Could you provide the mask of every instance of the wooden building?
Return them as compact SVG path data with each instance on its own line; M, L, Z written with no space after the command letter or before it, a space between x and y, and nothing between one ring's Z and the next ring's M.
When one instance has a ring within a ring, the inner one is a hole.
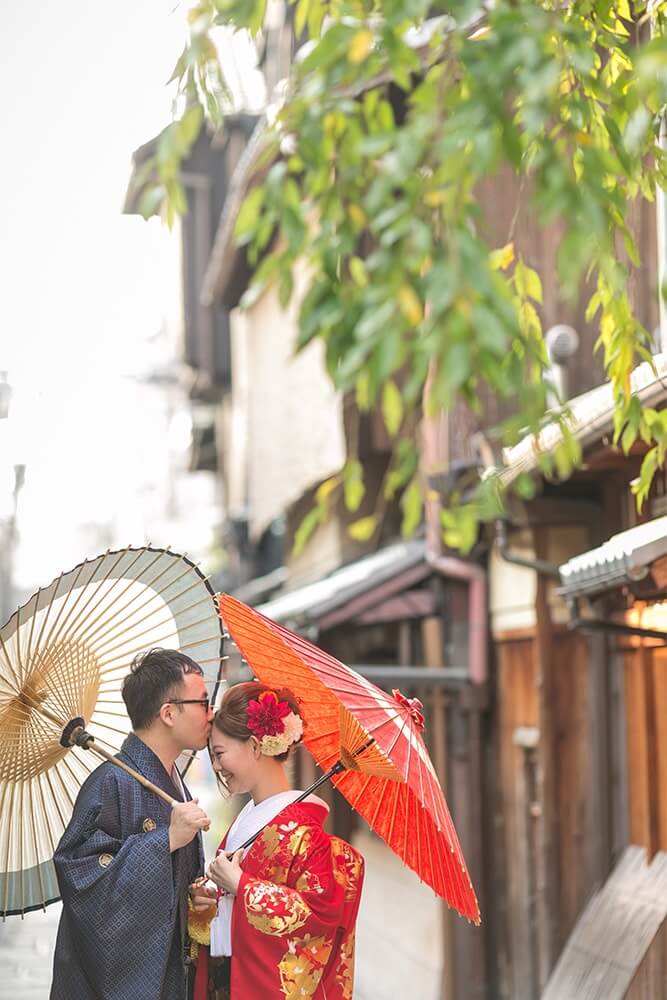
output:
M613 397L609 385L597 388L572 401L572 430L584 449L584 465L567 483L546 483L538 476L539 496L514 511L510 533L501 532L491 552L491 629L494 649L498 763L495 805L502 834L496 846L496 871L503 874L505 906L491 917L497 921L496 955L500 996L529 1000L539 995L592 893L600 889L629 845L648 848L648 859L663 846L659 838L662 791L657 768L659 732L657 705L662 691L662 676L657 668L659 639L642 637L640 619L651 620L643 602L657 598L663 585L659 558L667 548L667 519L653 517L663 509L664 477L659 475L645 513L647 522L627 531L638 519L629 484L638 473L643 445L627 457L613 447ZM667 359L657 355L654 368L645 363L633 374L633 389L645 404L661 410L667 403L664 381ZM506 454L506 481L523 471L536 472L535 442L526 440ZM651 540L633 574L626 552L639 543L637 533ZM615 569L601 572L601 553L622 552ZM549 427L541 445L554 448L560 431Z
M186 338L186 356L198 392L215 403L215 461L228 508L223 537L228 562L221 584L303 634L381 685L421 698L426 708L426 738L450 806L480 902L484 923L476 929L441 907L428 935L416 919L399 924L403 946L389 949L373 1000L394 1000L391 983L410 982L428 1000L560 1000L597 994L571 992L573 983L614 983L603 997L664 997L665 935L656 887L663 884L661 852L667 847L667 681L664 674L667 577L661 555L637 568L642 580L620 574L601 590L581 583L573 591L572 562L639 523L629 485L639 470L642 446L625 455L613 446L613 401L593 346L598 333L585 317L586 295L563 296L554 265L562 231L535 226L527 191L510 176L497 176L479 190L480 216L492 246L514 241L524 261L543 275L543 329L566 323L576 329L580 343L567 368L574 432L584 450L584 466L566 482L544 480L531 437L499 457L486 448L484 433L509 411L487 397L478 416L459 406L427 427L423 467L432 487L445 495L460 469L499 467L507 483L527 472L537 484L534 500L513 503L502 522L482 534L469 559L443 550L437 531L437 504L431 504L426 528L411 542L397 542L399 511L389 504L381 533L371 544L357 542L346 533L350 520L371 511L390 452L378 414L363 415L329 389L316 343L297 363L289 358L296 334L296 301L286 314L270 288L242 315L237 306L254 270L232 236L243 197L257 181L262 122L225 166L212 155L203 169L212 191L224 172L226 197L216 207L217 229L200 199L185 229L184 270L194 340ZM351 516L338 501L298 557L293 551L294 535L320 484L336 473L351 453L360 459L369 484L365 508ZM638 207L632 224L644 265L633 279L632 293L639 320L650 330L657 324L655 223L651 206ZM656 369L644 364L633 375L633 389L657 410L667 405L667 360L656 355ZM332 820L341 834L367 837L343 801L335 800ZM642 518L651 521L667 511L667 481L661 472ZM644 936L623 947L623 921L641 921ZM395 878L391 861L367 841L375 862ZM557 445L558 428L548 427L539 444L545 451ZM626 973L599 978L616 954ZM628 904L634 877L646 895ZM382 893L372 903L382 920ZM304 757L302 779L309 778L310 760Z
M257 404L252 403L254 375L270 355L269 332L281 330L281 344L295 342L295 312L283 315L270 289L241 317L236 306L253 273L243 251L233 245L233 222L244 195L257 180L253 172L253 142L239 164L218 229L203 288L208 307L229 309L233 343L235 326L248 354L244 405L250 420L248 461L254 472L243 471L250 522L257 499L276 486L269 515L285 514L285 574L275 597L262 609L304 633L384 686L402 686L426 703L431 744L486 919L478 930L444 914L440 941L438 994L445 999L532 1000L540 996L589 898L603 884L628 844L638 844L634 809L622 805L628 792L623 723L630 699L639 697L636 684L628 690L608 665L609 635L577 629L561 590L560 566L636 521L629 485L641 463L641 447L627 457L613 447L613 410L610 387L601 383L599 360L591 353L596 332L585 322L583 302L566 303L553 276L558 230L538 231L511 180L500 178L480 195L492 240L500 246L512 234L525 261L546 276L542 317L545 328L565 320L577 327L581 344L569 370L575 431L585 453L585 466L566 483L545 481L539 470L532 438L495 459L484 446L484 430L504 415L491 399L477 418L462 408L437 419L426 464L434 487L451 481L458 469L501 462L507 482L523 471L534 476L538 493L531 502L513 505L497 531L484 532L470 560L442 551L434 531L426 531L419 580L399 578L391 593L363 561L376 558L346 536L350 515L338 504L299 557L290 554L296 527L312 503L315 489L348 455L351 401L326 399L328 416L317 433L312 401L305 391L303 411L294 403L299 387L286 375L287 357L271 367L270 379L290 407L290 419L307 423L310 449L324 462L315 477L309 468L291 470L289 482L299 487L290 494L269 462L252 459L252 441L277 442L272 427L288 418L261 408L267 392L256 386ZM355 567L364 578L363 593L332 610L317 603L292 618L285 610L309 585L318 586ZM655 235L652 217L642 210L634 227L648 267L633 291L641 320L650 328L657 318L654 287ZM378 483L389 452L378 421L365 417L363 462L371 483ZM646 403L660 409L666 401L660 358L657 378L647 364L636 371L633 385ZM390 508L376 555L392 554L398 513ZM339 804L334 819L343 833L354 820ZM258 545L269 521L263 514L250 541ZM555 429L547 427L541 448L556 447ZM220 446L227 457L233 452L233 438ZM262 580L256 580L254 595L262 602ZM334 427L338 453L330 452Z

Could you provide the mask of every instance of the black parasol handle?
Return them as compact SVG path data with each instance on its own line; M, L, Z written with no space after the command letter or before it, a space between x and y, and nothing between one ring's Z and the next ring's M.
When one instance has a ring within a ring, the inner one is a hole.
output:
M318 788L328 780L335 775L341 773L348 768L340 759L330 770L321 776L294 800L293 805L304 800ZM371 737L367 742L356 750L351 756L356 757L371 746L376 741ZM238 850L245 850L252 844L263 831L264 827L246 841Z

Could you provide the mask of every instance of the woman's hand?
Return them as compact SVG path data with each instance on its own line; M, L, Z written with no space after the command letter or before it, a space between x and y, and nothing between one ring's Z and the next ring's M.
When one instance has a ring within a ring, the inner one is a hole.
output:
M204 911L215 905L216 901L217 891L213 886L206 885L204 879L198 879L189 886L189 893L193 909L198 912Z
M237 850L230 860L223 851L210 863L207 874L209 878L217 885L226 892L236 896L242 872L241 864L240 863L243 856L243 850Z

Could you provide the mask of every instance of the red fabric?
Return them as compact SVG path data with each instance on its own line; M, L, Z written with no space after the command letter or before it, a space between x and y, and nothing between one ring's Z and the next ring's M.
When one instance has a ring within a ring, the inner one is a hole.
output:
M326 833L322 826L326 813L324 806L307 802L289 805L270 822L250 848L242 862L243 872L234 904L231 931L232 944L231 985L232 1000L326 1000L351 1000L353 995L354 935L363 878L363 858L349 844ZM195 1000L205 1000L205 995L195 993Z
M193 1000L207 1000L208 976L208 968L209 950L205 945L200 945L197 958L196 969L193 992Z
M304 742L322 769L328 771L342 756L355 764L331 780L365 821L412 870L462 915L479 924L479 907L449 810L422 736L423 718L418 701L386 693L321 649L234 598L224 594L218 599L224 624L256 677L269 686L291 689L299 701L304 723Z

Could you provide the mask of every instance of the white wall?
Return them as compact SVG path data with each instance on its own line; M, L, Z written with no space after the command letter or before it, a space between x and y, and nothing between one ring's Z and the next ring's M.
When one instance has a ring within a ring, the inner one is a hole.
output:
M294 356L299 295L305 285L302 272L297 278L295 294L288 310L282 311L275 288L269 288L246 315L248 484L250 527L252 538L258 538L268 525L311 487L339 470L345 459L341 397L336 394L324 369L323 353L319 342L312 344L298 356ZM235 313L233 323L238 330L239 318Z

